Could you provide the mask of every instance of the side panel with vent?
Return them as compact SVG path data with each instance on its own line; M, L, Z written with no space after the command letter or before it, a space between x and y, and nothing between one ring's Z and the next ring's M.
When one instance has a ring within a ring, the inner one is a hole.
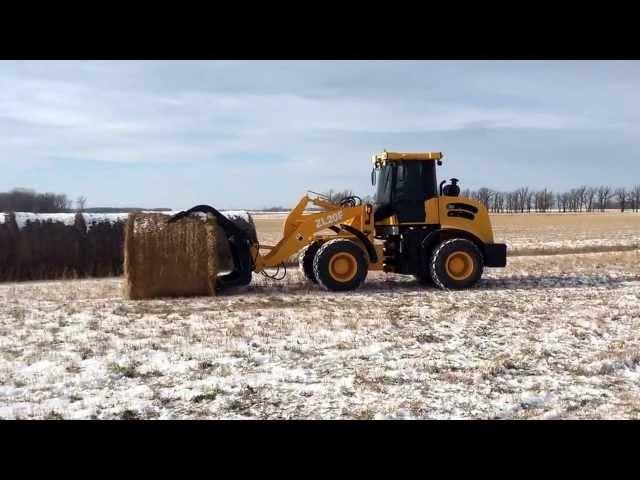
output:
M471 233L487 244L492 244L494 240L489 215L486 208L481 203L474 200L462 197L455 197L443 196L438 198L439 210L438 209L440 224L442 229L449 228L463 230Z

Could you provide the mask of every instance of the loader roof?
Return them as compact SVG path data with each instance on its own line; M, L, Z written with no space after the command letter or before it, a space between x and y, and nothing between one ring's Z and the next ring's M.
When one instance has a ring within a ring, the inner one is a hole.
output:
M375 164L385 163L388 161L414 161L437 160L441 160L443 156L442 152L407 152L403 153L397 152L390 152L384 151L384 152L373 156L371 161Z

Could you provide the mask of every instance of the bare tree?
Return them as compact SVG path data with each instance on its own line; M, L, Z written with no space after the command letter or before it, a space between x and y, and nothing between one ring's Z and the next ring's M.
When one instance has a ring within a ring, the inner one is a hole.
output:
M79 196L76 200L76 210L80 212L83 212L85 208L87 199L85 196Z
M634 212L638 212L640 209L640 185L637 185L633 187L630 197L634 200L632 200L633 204L632 208Z
M56 210L62 212L69 210L72 202L68 199L66 195L56 195L54 199L54 205Z
M552 191L546 191L546 188L545 190L545 197L546 195L545 202L545 211L552 210L553 208L553 201L554 195Z
M585 190L584 199L585 197L585 206L587 211L590 212L593 210L594 200L595 199L597 194L597 190L592 187L590 187Z
M530 213L532 208L532 205L534 197L534 192L530 190L528 190L525 196L525 206L528 213Z
M552 208L553 200L553 193L549 191L545 188L546 189L536 192L535 193L535 210L538 212L545 212Z
M578 202L578 211L582 212L585 207L587 198L587 189L589 188L583 185L578 188L576 194L577 192Z
M526 203L530 200L529 193L529 187L520 187L516 192L517 209L523 214L526 207Z
M615 194L618 200L619 205L621 212L624 212L627 204L628 196L627 190L624 188L620 188L616 190Z
M603 212L605 211L608 205L608 202L611 196L611 187L607 186L602 186L598 188L598 199L600 211Z
M336 191L331 189L322 194L327 197L330 201L334 203L338 203L345 198L350 197L355 195L353 191L351 190Z
M502 213L504 209L505 196L504 193L495 191L493 196L492 209L493 213Z
M489 208L489 204L492 197L494 193L493 191L485 187L481 187L476 193L477 197L477 200L483 204L488 210Z

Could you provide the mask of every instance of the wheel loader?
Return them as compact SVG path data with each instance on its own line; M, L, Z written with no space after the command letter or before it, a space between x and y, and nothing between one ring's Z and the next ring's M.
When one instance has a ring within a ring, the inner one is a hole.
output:
M289 213L284 223L281 240L274 246L262 245L213 207L201 204L171 217L169 223L199 212L213 215L227 236L233 258L234 270L217 278L217 290L251 283L252 272L264 272L268 269L284 267L287 260L298 252L300 268L307 279L330 291L348 291L356 289L362 284L370 270L375 270L413 276L421 282L445 289L463 289L471 287L481 278L484 267L506 267L506 244L495 243L488 212L482 203L461 196L457 178L437 183L436 166L442 165L443 154L439 152L401 153L385 151L372 157L373 167L371 174L372 183L376 188L375 203L369 204L354 196L335 202L320 194L308 192Z

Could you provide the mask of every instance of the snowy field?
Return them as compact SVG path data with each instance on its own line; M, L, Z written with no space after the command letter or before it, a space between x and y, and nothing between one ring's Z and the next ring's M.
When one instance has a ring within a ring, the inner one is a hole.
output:
M496 239L507 243L510 253L514 255L527 255L545 253L557 253L611 251L619 251L640 248L640 214L628 212L609 212L601 213L564 214L560 213L523 215L493 215L491 219Z
M506 269L489 269L478 288L457 293L419 287L411 278L371 273L362 289L352 294L325 293L304 282L296 271L279 283L256 276L254 285L244 292L213 298L161 300L136 302L121 299L121 279L67 281L0 285L0 419L27 418L131 419L276 418L350 419L369 418L640 418L640 251L515 257Z

